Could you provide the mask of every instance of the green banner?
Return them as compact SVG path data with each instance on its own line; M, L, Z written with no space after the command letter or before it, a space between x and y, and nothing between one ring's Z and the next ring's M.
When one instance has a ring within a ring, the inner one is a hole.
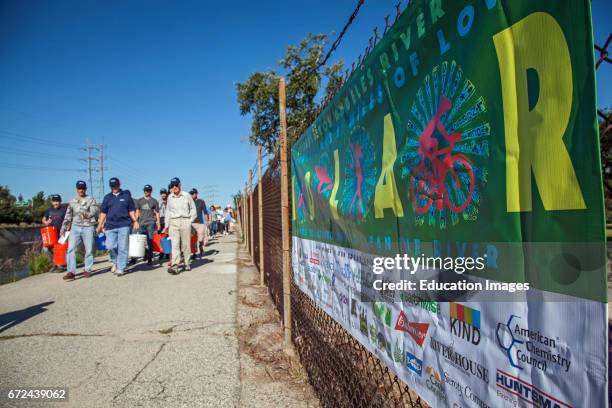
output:
M486 254L497 260L481 275L503 281L531 281L536 288L605 302L605 225L596 111L594 57L589 0L543 1L462 1L425 0L412 2L322 113L292 148L293 234L298 237L381 255L424 252ZM526 252L523 243L546 243L547 250Z

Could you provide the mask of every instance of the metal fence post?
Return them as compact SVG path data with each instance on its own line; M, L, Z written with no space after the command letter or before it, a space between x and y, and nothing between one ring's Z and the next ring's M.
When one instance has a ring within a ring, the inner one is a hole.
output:
M250 237L250 244L249 251L251 255L252 260L254 263L254 256L255 258L254 249L254 234L253 201L253 171L249 170L249 210L250 211L249 216L250 221L249 225L250 229L249 231Z
M263 192L262 173L261 150L261 145L258 145L258 208L259 224L258 222L259 236L259 247L260 281L260 285L263 286L264 284L264 259L263 226Z
M279 83L279 107L280 129L280 146L281 168L281 191L282 237L283 263L283 296L284 334L284 349L287 354L293 354L292 339L291 295L290 290L290 257L289 248L290 244L289 229L288 169L287 164L287 127L285 79L281 77Z
M245 240L245 249L249 250L249 242L250 238L249 233L249 221L250 223L248 209L249 211L248 204L248 200L247 187L248 183L246 181L245 184L244 195L245 209L244 214L245 220L245 224L244 231L246 239Z

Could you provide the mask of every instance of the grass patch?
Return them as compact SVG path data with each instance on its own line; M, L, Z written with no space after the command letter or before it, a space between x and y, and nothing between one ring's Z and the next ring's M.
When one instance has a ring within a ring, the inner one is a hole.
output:
M43 253L39 253L39 254L31 256L29 260L29 267L32 275L35 275L47 272L53 267L52 263L50 260L48 255Z

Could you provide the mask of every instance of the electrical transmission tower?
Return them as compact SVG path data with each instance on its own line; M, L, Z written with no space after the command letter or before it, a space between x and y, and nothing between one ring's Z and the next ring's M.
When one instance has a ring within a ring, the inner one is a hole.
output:
M216 201L218 197L219 193L217 185L205 185L201 187L203 191L201 191L202 198L206 201L207 206L213 205L214 204L218 204Z
M105 167L105 156L104 151L107 146L103 144L93 144L87 143L83 150L87 153L87 157L81 159L86 162L86 171L88 178L88 182L89 194L101 202L105 193L105 184L104 171L109 169Z

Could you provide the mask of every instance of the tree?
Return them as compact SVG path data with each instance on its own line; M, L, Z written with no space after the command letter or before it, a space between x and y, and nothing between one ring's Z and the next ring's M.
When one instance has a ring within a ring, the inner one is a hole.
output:
M13 223L17 221L16 201L17 201L14 195L12 195L8 186L0 186L0 223Z
M45 198L44 192L40 190L31 200L31 212L33 220L37 222L41 219L44 214L44 211L51 206L51 202L50 197Z
M10 191L9 186L0 186L0 223L14 224L35 222L39 223L46 209L51 206L51 202L50 197L45 197L44 192L40 191L28 201L24 201L23 196L20 194L17 199Z
M296 140L317 115L320 105L316 98L324 82L326 97L333 94L342 84L342 62L319 68L327 42L328 34L310 34L297 45L289 45L285 55L279 62L280 70L286 78L288 140L291 143ZM266 71L252 73L245 82L236 84L237 96L241 115L251 114L252 120L249 141L255 145L261 144L268 153L274 154L278 151L279 123L278 83L281 75L276 70L270 69Z

